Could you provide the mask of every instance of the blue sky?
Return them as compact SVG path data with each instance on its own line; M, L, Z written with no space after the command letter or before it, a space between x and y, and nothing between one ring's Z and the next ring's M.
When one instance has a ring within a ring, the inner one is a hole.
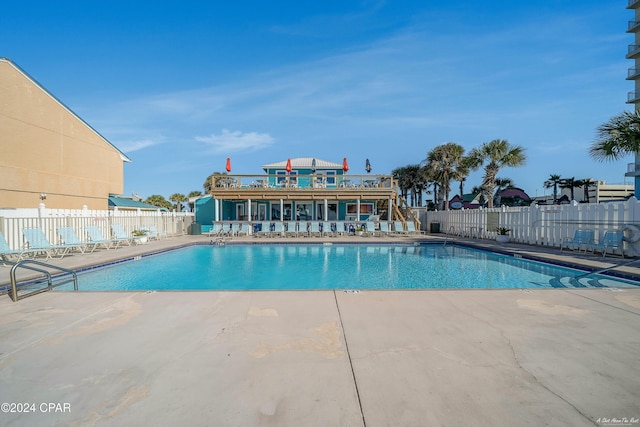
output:
M262 173L260 165L297 157L311 157L338 162L347 156L353 173L364 173L365 158L370 158L374 173L389 173L396 167L418 163L437 145L453 141L469 150L498 137L526 148L527 165L503 170L497 176L511 179L532 196L544 194L543 183L551 174L621 183L631 157L615 162L597 163L587 155L597 126L630 107L624 103L634 84L624 79L633 62L625 59L626 48L634 39L624 31L634 14L625 8L627 1L571 0L507 1L263 1L122 1L94 2L61 0L57 2L9 2L0 15L0 55L11 59L133 160L125 166L125 194L164 195L201 190L204 179L214 171L224 171L226 157L232 158L233 173ZM481 170L468 177L467 190L481 182Z

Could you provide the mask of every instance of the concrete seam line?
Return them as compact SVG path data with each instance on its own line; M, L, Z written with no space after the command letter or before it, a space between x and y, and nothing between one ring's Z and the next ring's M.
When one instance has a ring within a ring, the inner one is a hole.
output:
M366 427L366 422L364 414L360 395L357 381L354 369L352 360L349 349L348 342L345 331L339 306L335 289L333 291L336 307L345 344L345 349L347 354L352 375L359 407L364 427Z

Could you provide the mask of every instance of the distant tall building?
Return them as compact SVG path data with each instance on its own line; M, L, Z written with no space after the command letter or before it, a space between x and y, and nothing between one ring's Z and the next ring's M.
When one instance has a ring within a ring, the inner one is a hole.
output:
M633 10L634 14L634 19L628 22L627 33L634 34L634 42L628 46L628 50L626 58L634 61L634 65L628 69L627 80L634 81L634 90L629 92L626 103L634 105L636 111L640 110L640 0L628 0L627 9ZM635 181L635 192L637 199L640 194L640 153L636 153L634 163L628 164L627 172L624 176L634 177Z

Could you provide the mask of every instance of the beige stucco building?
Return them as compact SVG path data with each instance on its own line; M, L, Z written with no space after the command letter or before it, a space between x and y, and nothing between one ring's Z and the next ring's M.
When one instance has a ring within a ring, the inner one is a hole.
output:
M131 160L9 59L0 58L0 208L10 208L37 207L45 195L47 208L59 208L80 209L85 205L90 209L108 209L108 194L122 194L124 189L124 163Z

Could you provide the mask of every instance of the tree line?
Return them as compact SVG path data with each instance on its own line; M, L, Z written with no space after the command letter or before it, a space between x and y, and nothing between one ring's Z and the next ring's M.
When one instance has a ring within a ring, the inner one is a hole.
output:
M422 195L432 187L433 201L433 207L448 210L451 190L451 182L456 180L459 184L459 193L462 198L466 179L471 172L483 168L484 172L482 184L471 191L475 194L480 193L486 202L488 207L494 207L494 196L496 189L512 185L510 180L498 178L497 175L501 168L523 166L526 161L525 149L520 146L510 144L506 139L496 139L485 143L465 154L465 148L454 142L450 142L437 146L427 153L426 157L421 163L397 168L392 171L394 178L398 180L398 184L402 197L410 201L411 206L422 205Z
M464 184L470 172L484 166L484 175L481 185L473 188L471 192L485 200L487 207L494 207L494 201L503 189L514 186L509 178L497 178L498 171L505 167L515 167L524 165L526 161L525 148L511 145L507 140L497 139L472 149L467 156L463 147L453 142L440 145L428 152L426 158L419 164L413 164L397 168L392 171L393 176L397 179L402 196L413 206L422 206L422 195L432 187L433 207L448 209L452 181L458 181L460 198L464 193ZM611 118L596 129L596 137L589 150L589 154L597 161L617 160L630 154L640 156L640 111L626 111ZM558 189L570 189L570 198L574 201L574 190L580 187L583 191L583 202L589 203L589 189L596 183L592 178L576 179L575 177L563 178L558 174L552 174L542 185L553 190L553 204L558 202Z

